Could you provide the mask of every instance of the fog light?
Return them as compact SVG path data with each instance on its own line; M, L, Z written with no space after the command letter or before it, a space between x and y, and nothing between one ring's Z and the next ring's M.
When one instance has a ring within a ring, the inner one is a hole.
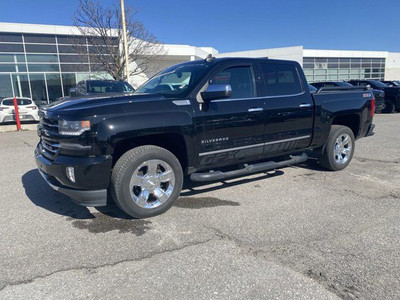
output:
M75 183L75 180L74 167L66 167L66 174L68 178L71 182Z

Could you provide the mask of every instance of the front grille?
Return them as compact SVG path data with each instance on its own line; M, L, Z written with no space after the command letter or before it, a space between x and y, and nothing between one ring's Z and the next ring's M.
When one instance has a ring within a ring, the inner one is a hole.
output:
M52 119L46 117L42 117L40 120L40 124L43 128L44 129L50 132L54 133L58 133L58 120Z
M59 143L52 140L48 138L42 137L41 136L41 141L39 145L39 148L42 155L46 158L52 161L54 161L54 160L56 157L58 155L60 146Z

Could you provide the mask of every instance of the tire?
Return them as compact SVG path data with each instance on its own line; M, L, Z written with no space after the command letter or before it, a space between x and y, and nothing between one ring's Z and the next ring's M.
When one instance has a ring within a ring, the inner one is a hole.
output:
M337 171L342 170L347 167L351 160L353 156L355 147L355 140L354 135L351 129L345 126L339 125L332 125L326 144L324 145L322 153L319 159L319 163L325 168L332 171Z
M392 99L385 99L385 106L383 110L381 111L384 113L393 113L395 109L395 107L394 103Z
M111 180L111 193L114 200L121 210L127 214L135 218L146 218L155 216L163 213L168 210L179 196L183 185L183 173L181 165L178 159L170 152L166 149L150 145L138 147L128 151L118 160L113 169Z

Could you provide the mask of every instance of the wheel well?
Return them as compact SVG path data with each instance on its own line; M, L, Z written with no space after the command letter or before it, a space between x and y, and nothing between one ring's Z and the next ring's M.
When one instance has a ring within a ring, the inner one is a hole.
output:
M173 153L179 160L184 171L186 170L188 164L186 144L183 136L178 134L161 134L159 135L153 135L136 137L123 140L117 143L114 148L113 159L113 166L124 153L136 147L146 145L152 145L161 147Z
M355 139L358 136L360 127L360 118L358 115L354 114L350 115L340 116L334 118L332 124L333 125L341 125L349 127L352 131L354 135Z

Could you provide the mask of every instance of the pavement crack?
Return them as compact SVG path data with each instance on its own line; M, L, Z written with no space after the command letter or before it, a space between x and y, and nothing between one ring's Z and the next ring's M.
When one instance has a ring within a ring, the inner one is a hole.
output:
M66 272L73 271L87 270L89 272L94 272L100 269L107 267L113 267L123 263L130 262L139 262L151 259L166 253L170 253L182 250L186 248L200 245L205 244L211 241L215 240L215 235L210 238L199 242L190 243L176 248L170 249L166 249L162 251L156 252L139 258L131 259L126 259L110 263L108 263L98 266L86 266L69 268L57 270L47 274L43 275L36 276L30 279L23 280L7 283L3 283L5 284L0 283L0 292L4 290L5 288L15 286L31 283L39 279L44 279L53 275Z

